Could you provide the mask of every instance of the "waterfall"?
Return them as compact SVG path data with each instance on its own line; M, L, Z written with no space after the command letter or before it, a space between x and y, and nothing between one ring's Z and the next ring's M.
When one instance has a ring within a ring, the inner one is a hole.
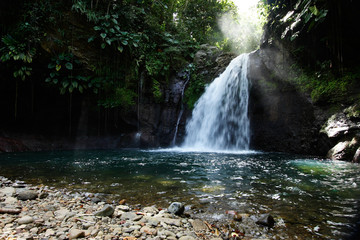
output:
M193 111L191 120L187 123L186 130L186 136L183 145L184 148L207 151L226 150L236 151L239 150L248 150L250 141L250 122L248 116L249 82L247 77L248 59L248 54L243 54L232 60L226 70L207 87L204 93L196 103Z

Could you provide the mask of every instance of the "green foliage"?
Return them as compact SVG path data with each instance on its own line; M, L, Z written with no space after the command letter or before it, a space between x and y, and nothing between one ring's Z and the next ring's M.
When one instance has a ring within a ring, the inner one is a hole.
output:
M193 109L195 104L200 97L203 93L205 89L205 82L203 76L200 74L195 72L197 70L194 67L193 71L194 71L191 75L190 81L184 95L184 100L186 103L189 109Z
M58 2L50 0L24 2L16 13L12 26L1 32L1 60L9 65L14 77L23 79L32 77L32 71L38 71L35 76L41 76L48 71L45 82L58 88L61 94L77 92L82 93L86 90L91 90L98 95L100 105L104 107L128 107L134 104L137 96L138 86L143 86L142 91L146 94L151 94L155 101L161 102L163 97L162 89L168 82L171 75L192 61L199 44L206 43L226 42L217 26L217 17L222 14L233 9L234 5L226 0L216 1L211 0L203 1L172 0L158 1L134 1L130 0L118 1L106 0L102 1L84 0L75 0L71 2ZM32 66L36 56L36 66ZM88 23L80 20L82 16Z
M112 108L121 106L122 107L126 109L127 108L134 105L135 103L135 99L138 95L130 89L129 89L125 87L117 87L114 92L113 90L110 95L109 94L106 98L99 100L99 105L104 107L107 108Z
M145 65L148 75L154 77L159 75L166 76L167 76L170 67L169 64L171 63L167 62L166 55L164 52L159 49L158 52L156 52L150 55L146 56L146 60Z
M116 43L116 47L119 52L123 52L124 47L128 46L131 47L138 47L141 36L141 34L137 33L132 33L127 31L123 31L118 21L120 15L114 14L110 15L106 15L98 18L98 25L94 26L94 30L98 32L102 40L101 47L103 50L107 45L111 47L112 43ZM93 41L96 37L93 36L88 39L88 43L89 42Z
M21 78L19 79L24 80L31 75L32 68L28 65L33 62L33 58L36 52L35 48L28 49L27 44L19 41L15 39L10 35L6 35L1 39L4 46L0 48L1 58L0 56L1 61L6 62L12 62L11 66L13 67L13 76L16 78Z
M299 0L293 5L289 5L287 1L277 1L277 3L270 6L268 5L269 9L271 22L270 26L273 30L281 35L281 39L285 39L293 41L299 37L303 33L308 33L314 30L326 19L328 12L328 2L321 0Z
M162 98L163 94L161 89L161 85L157 80L153 79L152 92L156 102L160 103L162 100Z
M197 0L192 1L178 1L176 16L177 16L176 22L178 27L185 33L190 35L192 39L201 44L206 43L214 44L219 41L223 41L223 37L220 37L220 39L214 39L213 36L220 32L221 33L217 23L218 17L224 13L234 10L236 8L232 2L225 0L217 1L207 0L209 1Z
M352 72L347 72L340 76L336 76L329 71L314 72L299 72L296 74L295 81L301 88L304 91L309 91L311 94L312 102L322 104L327 103L334 103L345 100L350 89L360 78L360 71Z
M45 80L45 82L58 86L61 94L65 94L67 92L71 93L75 90L78 90L81 94L85 89L92 88L95 93L97 93L100 86L96 78L94 78L80 74L81 65L79 60L75 59L72 53L60 53L60 54L52 58L50 63L48 65L48 69L51 70L50 74Z

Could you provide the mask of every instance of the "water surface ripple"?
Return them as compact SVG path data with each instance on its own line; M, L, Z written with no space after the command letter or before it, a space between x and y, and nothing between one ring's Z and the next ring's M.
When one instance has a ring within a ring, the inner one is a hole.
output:
M359 218L360 206L360 165L343 162L314 159L292 155L273 153L258 153L254 152L234 153L163 151L117 150L107 151L71 151L28 153L0 153L0 175L33 183L67 188L73 191L85 191L109 194L117 199L126 198L132 204L155 205L165 208L170 201L183 201L194 210L201 212L202 217L212 220L226 219L226 210L233 210L244 213L257 214L269 212L276 218L282 232L289 236L298 237L300 239L344 239L355 230Z

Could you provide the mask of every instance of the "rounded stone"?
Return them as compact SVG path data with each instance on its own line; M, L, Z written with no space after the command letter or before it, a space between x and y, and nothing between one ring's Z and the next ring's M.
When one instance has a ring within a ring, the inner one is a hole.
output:
M183 204L179 202L173 202L173 204L172 202L168 208L168 212L173 213L171 214L179 215L183 214L185 209Z
M17 199L25 201L28 200L33 200L37 198L38 196L37 192L32 190L26 190L18 192Z
M18 223L21 224L28 224L34 222L34 219L30 216L25 216L21 217L19 220L18 218Z

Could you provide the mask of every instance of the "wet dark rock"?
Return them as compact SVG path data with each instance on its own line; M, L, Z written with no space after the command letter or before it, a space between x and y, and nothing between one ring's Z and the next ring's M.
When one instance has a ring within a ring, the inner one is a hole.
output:
M33 200L37 198L38 196L37 192L32 190L22 190L17 193L17 199L25 201L28 200Z
M43 199L49 196L50 195L46 192L42 192L39 194L39 198L42 199Z
M173 202L173 204L172 202L168 208L168 211L173 214L178 215L180 215L184 213L185 208L183 204L179 202Z
M243 215L239 214L235 214L233 218L235 220L233 221L241 222L243 217Z
M321 130L322 133L326 134L327 137L332 140L332 145L331 149L327 153L327 157L334 160L347 160L355 162L358 162L360 154L357 150L359 149L360 145L360 121L358 116L359 114L359 106L356 104L349 107L340 110L327 119Z
M251 144L253 149L259 149L267 151L272 151L315 154L325 154L328 149L321 153L319 152L318 141L319 129L314 127L315 121L314 108L310 100L296 88L294 84L288 81L290 77L285 66L289 64L284 61L283 55L277 48L268 48L259 50L250 54L249 59L248 77L251 84L249 102L249 116L251 120Z
M21 152L30 150L24 145L24 143L20 140L10 138L2 137L0 135L0 152Z
M108 216L112 216L115 210L114 207L113 207L110 205L105 205L102 209L94 213L95 216L101 216L105 217Z
M360 146L356 151L353 158L353 162L355 163L359 163L360 161Z
M275 222L274 218L269 214L267 212L266 214L262 214L257 218L256 223L260 225L266 226L272 228L274 226Z
M359 137L355 137L350 140L346 140L340 141L332 148L328 151L327 157L333 160L351 160L355 158L356 152L360 144L359 141Z
M330 138L341 137L346 135L349 134L349 131L360 130L360 124L354 122L344 113L345 111L333 115L328 119L322 130L322 132L326 134Z

